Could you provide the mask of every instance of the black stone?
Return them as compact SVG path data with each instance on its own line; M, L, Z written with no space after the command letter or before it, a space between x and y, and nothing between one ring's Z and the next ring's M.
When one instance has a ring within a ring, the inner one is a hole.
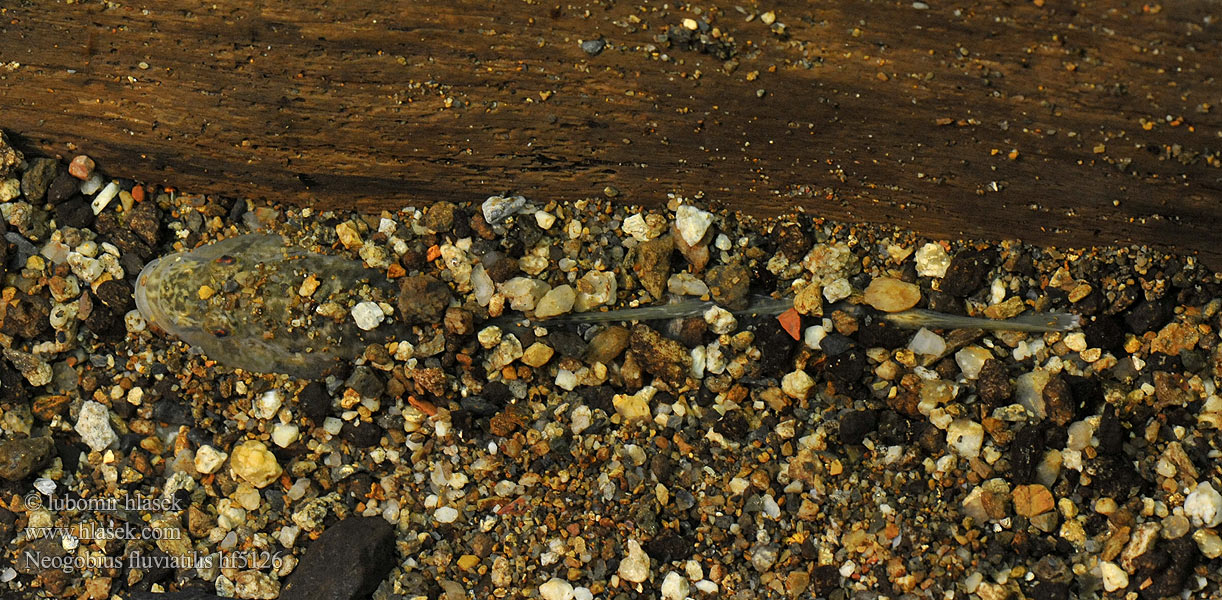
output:
M1159 329L1169 321L1173 314L1173 310L1169 303L1148 300L1140 303L1125 315L1124 319L1130 330L1135 334L1140 335L1148 331L1153 331Z
M304 415L316 424L320 424L329 414L331 406L331 401L324 385L319 382L311 382L304 387L298 395L298 402Z
M824 363L827 374L832 378L842 383L850 383L857 382L861 377L866 365L866 356L864 351L855 346L848 350L831 357Z
M1085 322L1082 327L1087 343L1090 347L1097 347L1109 351L1116 351L1122 348L1125 340L1125 332L1119 321L1115 317L1099 316L1093 320Z
M376 446L379 442L384 432L383 428L376 424L371 422L358 421L358 422L349 421L345 422L341 430L341 437L356 447L365 448Z
M963 298L971 295L982 288L985 284L988 273L991 268L992 257L984 251L966 250L958 253L952 259L940 286L941 291L956 297Z
M861 444L867 435L876 429L878 422L878 417L876 412L872 410L862 410L846 413L840 417L840 438L843 443L850 445L856 445Z
M52 204L59 204L70 198L79 192L79 187L80 181L65 170L60 172L51 183L46 192L46 201Z
M380 517L349 517L329 527L310 545L279 595L281 600L361 600L369 598L398 562L395 544L394 527Z

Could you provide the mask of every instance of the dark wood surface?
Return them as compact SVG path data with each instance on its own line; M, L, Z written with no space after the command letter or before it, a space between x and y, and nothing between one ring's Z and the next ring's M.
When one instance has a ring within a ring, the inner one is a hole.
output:
M1198 252L1215 268L1222 263L1222 34L1218 4L1207 0L1168 2L932 2L925 11L908 2L812 2L785 0L765 4L626 2L390 2L375 0L271 2L166 0L141 9L130 3L5 2L0 19L0 123L24 149L64 156L87 152L109 173L197 192L376 210L513 191L543 202L600 195L611 185L624 203L659 204L673 191L763 216L801 208L826 217L901 225L935 237L1014 238L1066 246L1138 242ZM708 22L721 36L692 46L667 31L687 18ZM595 57L584 52L578 42L602 37L608 47ZM785 30L763 23L769 9Z

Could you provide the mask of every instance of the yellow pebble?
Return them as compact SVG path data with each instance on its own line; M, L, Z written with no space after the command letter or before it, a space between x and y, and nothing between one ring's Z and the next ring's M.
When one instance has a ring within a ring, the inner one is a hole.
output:
M209 286L203 284L198 290L198 295L201 300L206 300L215 294L215 290Z

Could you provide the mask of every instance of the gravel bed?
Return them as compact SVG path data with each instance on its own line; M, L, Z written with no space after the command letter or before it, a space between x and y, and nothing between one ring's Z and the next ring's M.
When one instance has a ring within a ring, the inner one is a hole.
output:
M199 196L103 175L90 160L23 157L0 140L0 592L4 598L666 598L1222 598L1222 395L1222 277L1192 259L1138 247L1061 250L1014 243L936 242L905 231L841 224L804 213L762 222L677 196L655 211L590 198L559 202L510 196L429 205L370 215ZM210 259L236 273L232 286L195 273L148 299L200 327L173 336L164 316L142 314L134 302L138 274L153 259L258 232L339 262L277 263L247 248ZM1079 315L1081 328L1053 333L899 328L878 314L913 308L998 319L1058 310ZM581 312L659 305L678 296L725 306L685 318L591 324L564 323ZM277 373L286 348L314 330L335 361ZM735 313L766 296L796 298L781 318ZM324 299L298 285L330 277L343 284ZM269 281L303 317L271 303ZM361 264L376 276L359 281L339 264ZM513 326L504 316L558 319Z

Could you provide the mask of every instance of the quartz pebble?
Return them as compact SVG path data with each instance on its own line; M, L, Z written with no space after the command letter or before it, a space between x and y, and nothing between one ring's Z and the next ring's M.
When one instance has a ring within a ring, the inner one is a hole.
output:
M946 348L945 340L940 336L924 328L920 328L909 343L908 348L917 354L939 356L945 352Z
M947 252L939 243L926 243L916 253L916 262L917 274L923 277L929 277L940 278L944 277L950 264L950 258Z
M687 204L679 206L676 212L675 226L683 240L688 246L695 246L703 239L713 221L713 215L692 205Z
M634 539L629 539L627 543L627 554L621 559L618 569L618 573L621 579L634 583L641 583L649 579L650 569L650 557L642 548L639 542Z
M351 314L357 326L363 330L372 330L379 326L385 318L385 314L379 305L374 302L364 301L357 304L351 309Z
M263 443L256 440L248 440L234 447L230 455L230 467L234 474L257 488L265 487L277 479L282 471L275 456L271 453Z
M197 472L205 475L217 472L219 469L228 458L228 454L217 449L209 445L205 444L196 451L194 459L194 465Z
M540 298L535 307L535 317L541 319L555 317L569 312L573 309L577 296L573 287L566 284L551 289Z
M538 587L540 596L543 600L572 600L575 598L573 584L558 578L553 578Z
M522 196L512 196L508 197L495 195L487 198L481 206L481 212L486 222L490 225L497 225L509 217L515 214L525 206L527 200Z
M662 596L665 600L686 600L690 591L690 585L687 579L678 573L670 570L664 577L660 589Z
M102 451L118 441L118 437L110 425L110 413L106 406L94 401L87 401L82 404L74 430L81 436L81 440L94 451Z
M1214 490L1210 482L1206 481L1198 484L1195 490L1184 499L1184 510L1185 516L1189 517L1195 526L1202 527L1214 527L1222 523L1222 494Z
M920 288L914 284L887 277L873 279L864 292L864 301L871 306L878 310L890 313L903 311L911 308L917 304L921 298Z

